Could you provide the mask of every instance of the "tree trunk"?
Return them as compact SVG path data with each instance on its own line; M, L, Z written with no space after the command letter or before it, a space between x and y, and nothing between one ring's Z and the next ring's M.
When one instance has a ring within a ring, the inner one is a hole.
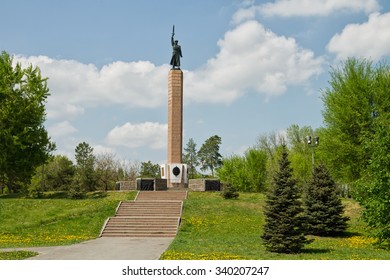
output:
M13 189L14 177L11 175L7 183L8 191L8 193L12 193L13 191Z

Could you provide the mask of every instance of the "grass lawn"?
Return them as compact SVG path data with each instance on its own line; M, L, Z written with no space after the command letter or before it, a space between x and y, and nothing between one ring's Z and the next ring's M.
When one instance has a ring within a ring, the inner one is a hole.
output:
M304 251L299 254L280 254L267 252L262 244L261 237L264 220L262 208L265 202L263 194L241 193L238 200L225 200L217 193L204 193L190 192L188 198L185 203L181 226L178 234L168 250L162 255L161 259L203 259L207 260L216 259L270 259L307 260L311 259L318 260L336 260L379 259L390 260L390 251L377 248L372 244L376 241L367 236L363 223L360 219L361 209L354 200L343 200L346 207L346 215L350 217L349 226L344 236L335 238L310 236L314 241L305 247Z
M39 253L29 251L21 250L19 251L1 252L0 253L0 260L20 260L36 256Z
M107 193L95 193L89 194L87 198L82 200L64 199L44 199L14 198L7 196L0 196L0 248L13 248L43 246L66 245L71 244L98 237L105 220L109 217L114 215L116 208L120 200L133 200L137 192L109 192Z
M336 238L310 237L315 240L305 247L304 253L298 254L279 254L267 252L262 244L260 237L264 221L262 209L264 205L264 195L251 193L241 193L238 200L224 200L218 193L190 192L188 198L185 203L181 226L178 234L167 251L162 255L162 259L291 259L330 259L334 260L345 259L349 260L362 259L381 259L390 260L390 251L377 248L373 244L375 240L368 237L363 223L360 219L361 209L354 200L344 200L346 207L346 213L351 219L345 236ZM42 246L69 245L97 237L106 218L114 215L116 208L120 200L133 200L137 192L110 192L89 194L87 199L77 200L59 198L43 199L13 198L9 196L0 196L0 248L16 248ZM15 252L0 252L0 259L22 259L33 256L35 252L21 251Z

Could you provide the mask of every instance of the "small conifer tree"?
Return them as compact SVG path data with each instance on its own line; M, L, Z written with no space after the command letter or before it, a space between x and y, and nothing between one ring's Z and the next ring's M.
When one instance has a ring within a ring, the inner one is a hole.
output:
M310 179L304 200L307 223L308 233L321 236L333 236L340 233L346 229L348 218L343 216L344 208L338 195L336 185L324 164L314 167L311 181Z
M230 184L226 184L222 193L222 196L226 199L235 199L239 197L239 194L236 188Z
M282 156L279 162L279 170L275 175L273 179L273 184L270 191L267 195L266 203L264 212L265 216L264 234L262 236L263 241L265 246L268 251L280 253L299 253L305 244L309 243L305 236L304 215L304 210L302 206L300 192L295 179L292 178L292 171L285 146L283 146Z

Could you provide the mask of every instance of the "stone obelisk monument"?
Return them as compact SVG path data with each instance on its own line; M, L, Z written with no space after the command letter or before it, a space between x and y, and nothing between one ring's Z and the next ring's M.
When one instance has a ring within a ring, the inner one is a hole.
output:
M167 165L161 165L161 177L167 179L167 188L178 187L185 187L187 184L187 166L182 163L183 120L183 73L180 68L180 59L182 56L181 48L177 40L174 40L174 25L171 39L172 49L172 57L170 63L172 66L168 76L168 160Z
M182 154L183 112L183 72L179 69L173 69L169 71L168 82L168 164L175 163L182 163Z

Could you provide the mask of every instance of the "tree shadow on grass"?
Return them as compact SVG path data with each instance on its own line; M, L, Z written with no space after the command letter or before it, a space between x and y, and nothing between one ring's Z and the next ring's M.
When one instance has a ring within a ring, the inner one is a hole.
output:
M322 236L322 237L335 238L349 238L357 236L362 236L362 234L357 232L345 231L343 232L342 232L335 234L326 236Z
M58 191L56 192L52 192L44 193L41 198L44 199L63 199L68 197L68 193L64 191Z
M98 199L107 197L108 193L107 195L107 192L99 191L95 191L97 192L89 193L87 194L87 198L92 199Z
M341 233L338 235L333 237L345 238L348 238L356 236L362 236L362 234L357 232L346 231Z
M358 232L346 231L342 232L339 232L334 234L324 235L310 235L310 237L319 238L349 238L357 236L362 236L362 234Z
M27 195L19 193L12 193L10 194L4 194L0 195L0 199L8 199L23 198Z

